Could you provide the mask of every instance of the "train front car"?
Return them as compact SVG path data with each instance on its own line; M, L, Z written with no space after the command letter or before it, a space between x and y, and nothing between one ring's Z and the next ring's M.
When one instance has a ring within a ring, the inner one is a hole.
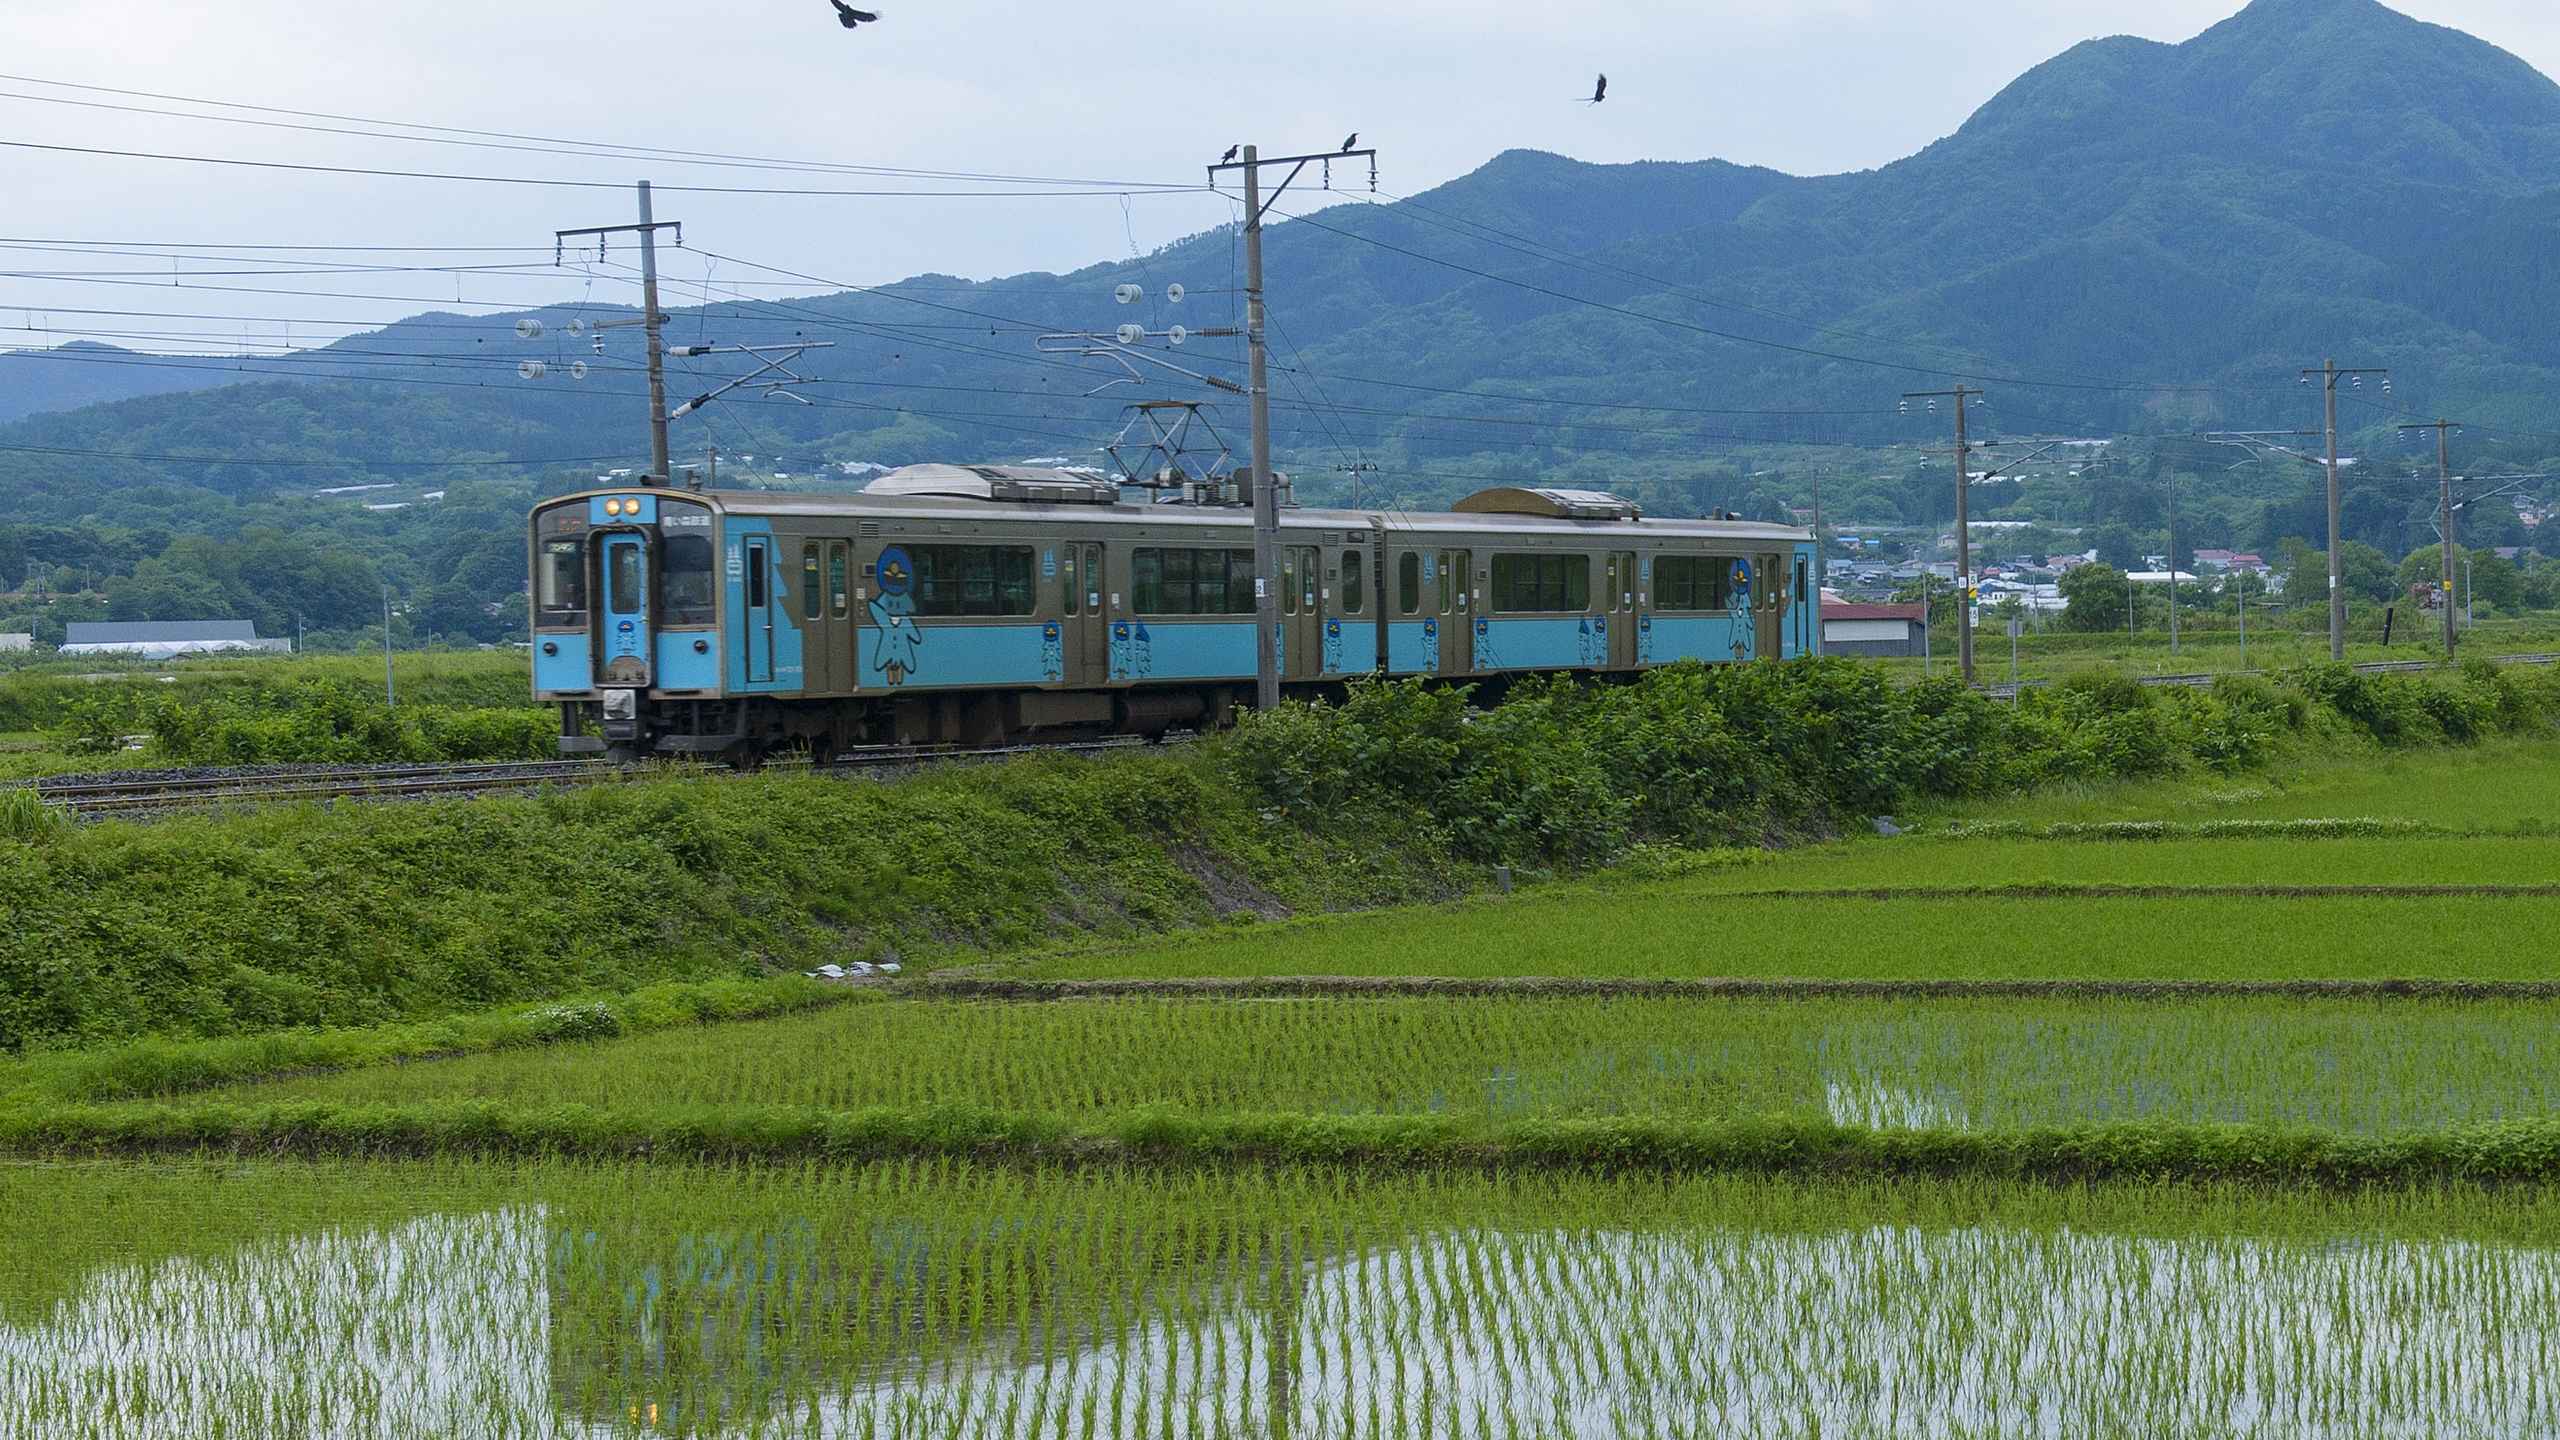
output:
M562 716L560 751L565 755L600 754L623 761L656 751L696 751L706 728L716 730L723 699L718 577L719 515L708 501L656 489L588 493L547 503L533 512L531 532L533 684L537 700L558 705Z

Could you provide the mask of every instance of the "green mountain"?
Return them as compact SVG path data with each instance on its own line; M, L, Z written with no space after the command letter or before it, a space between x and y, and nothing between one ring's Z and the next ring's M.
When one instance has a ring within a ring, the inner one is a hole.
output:
M1424 195L1282 221L1267 237L1278 358L1276 427L1285 460L1311 475L1361 456L1413 495L1598 463L1669 472L1741 446L1938 440L1934 427L1894 414L1898 394L1970 378L1994 391L1993 424L2014 431L2158 432L2309 424L2317 413L2292 376L2325 355L2395 369L2395 398L2354 394L2350 427L2385 426L2400 403L2518 430L2560 429L2560 330L2537 322L2560 302L2560 86L2494 46L2362 0L2262 0L2181 46L2118 38L2079 45L2003 89L1953 135L1881 170L1805 179L1716 161L1599 166L1517 150ZM561 311L543 342L517 341L510 316L430 315L265 369L293 377L36 416L0 429L0 445L243 458L222 467L0 452L0 494L24 515L120 517L139 484L240 500L420 474L361 462L521 459L562 482L645 441L631 331L601 357L560 336ZM804 364L814 405L748 397L682 423L680 450L712 445L792 463L1085 454L1118 430L1123 399L1168 393L1218 400L1221 430L1242 448L1242 400L1151 368L1146 384L1086 395L1113 372L1099 362L1035 354L1034 333L1139 319L1209 328L1232 322L1237 240L1223 229L1133 260L975 284L943 275L799 302L675 311L677 339L833 341ZM1196 292L1181 308L1115 309L1110 286L1177 280ZM1166 359L1240 380L1239 341L1200 339ZM523 357L553 365L544 382L515 378Z
M0 350L0 424L37 414L63 411L135 397L210 388L237 380L221 361L199 357L156 356L94 341L74 341L46 349Z

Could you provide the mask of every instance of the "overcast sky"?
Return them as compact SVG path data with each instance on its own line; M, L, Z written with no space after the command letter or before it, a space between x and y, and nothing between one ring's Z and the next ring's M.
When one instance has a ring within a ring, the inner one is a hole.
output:
M1721 158L1808 174L1875 167L1946 134L2012 77L2080 40L2118 32L2181 41L2233 11L2234 0L1982 0L1952 10L1887 0L1304 0L1298 4L886 0L882 23L846 33L823 0L572 0L337 5L287 0L104 6L96 0L0 0L0 72L0 140L355 166L687 185L927 189L956 182L728 169L343 137L35 102L28 95L154 107L164 102L46 87L31 78L391 120L691 150L981 173L1189 183L1227 143L1253 138L1270 151L1328 148L1353 129L1380 148L1384 187L1411 194L1467 172L1506 147L1534 147L1601 162ZM8 236L197 244L209 256L261 245L533 246L539 254L419 255L419 264L545 259L552 229L629 219L628 192L354 177L0 149ZM668 195L659 204L696 246L841 282L873 283L931 270L977 278L1109 260L1224 221L1229 204L1207 194L951 199ZM331 300L168 287L172 273L245 268L228 262L49 255L5 251L5 269L143 270L158 286L0 277L0 327L0 345L56 343L68 331L152 328L315 338L318 320L380 322L441 302L537 303L580 298L586 278L427 274L182 280L184 284L371 293L389 299ZM2546 0L2411 0L2400 8L2506 46L2548 73L2560 71L2560 9ZM77 317L71 306L255 317L254 321ZM679 300L707 277L704 259L670 259ZM1573 104L1603 69L1612 79L1605 106ZM709 283L775 278L725 264ZM594 298L631 298L608 280Z

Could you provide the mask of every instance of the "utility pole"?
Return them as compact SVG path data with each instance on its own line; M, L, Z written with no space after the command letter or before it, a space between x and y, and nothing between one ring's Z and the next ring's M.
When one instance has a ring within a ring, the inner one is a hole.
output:
M2167 472L2167 543L2169 647L2173 656L2179 653L2178 603L2177 588L2179 573L2175 540L2175 496L2176 492L2175 471Z
M2328 529L2328 575L2330 642L2333 662L2345 660L2346 597L2342 585L2342 536L2337 423L2337 386L2343 376L2359 387L2364 374L2383 375L2386 394L2389 389L2388 370L2375 368L2340 369L2333 358L2325 360L2321 368L2302 371L2304 385L2314 377L2321 377L2324 397L2324 432L2326 439L2326 498Z
M678 244L682 243L682 222L657 222L654 218L650 181L637 182L639 221L635 224L555 231L555 265L559 263L566 239L596 236L598 255L601 260L608 235L637 232L640 239L644 315L637 320L599 322L597 330L640 324L645 330L652 439L652 465L644 484L660 486L672 483L668 430L670 418L665 399L663 327L667 317L660 312L656 258L656 232L661 229L675 230Z
M1262 159L1257 146L1245 145L1239 162L1212 164L1206 168L1212 187L1222 171L1240 170L1244 173L1245 247L1250 406L1251 499L1253 504L1257 646L1256 707L1265 711L1277 707L1281 693L1278 635L1279 500L1271 460L1262 231L1264 215L1310 163L1322 163L1329 186L1331 162L1336 159L1368 158L1372 190L1376 184L1375 148ZM1265 200L1261 190L1260 169L1264 165L1290 165L1289 173Z
M385 626L386 708L396 708L396 691L391 629L392 619L391 588L387 584L383 591L383 609Z
M1969 687L1975 683L1974 639L1971 622L1971 608L1975 595L1970 559L1968 504L1970 447L1967 437L1967 401L1981 397L1985 392L1960 385L1951 391L1907 393L1903 400L1952 398L1954 405L1955 508L1954 521L1957 548L1959 661L1963 682Z
M2448 661L2454 658L2457 642L2457 628L2454 609L2454 558L2456 542L2456 522L2449 462L2449 435L2460 427L2441 417L2438 421L2398 426L2403 433L2432 429L2437 433L2440 480L2440 525L2441 596L2443 607L2443 638Z
M1812 484L1813 516L1815 605L1818 612L1821 589L1824 583L1827 568L1822 529L1823 525L1821 489L1822 469L1818 467L1813 471Z

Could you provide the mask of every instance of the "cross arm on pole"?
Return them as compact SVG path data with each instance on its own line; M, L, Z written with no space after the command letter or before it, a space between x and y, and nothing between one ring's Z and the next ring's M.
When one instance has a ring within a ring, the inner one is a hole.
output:
M1288 156L1260 157L1251 162L1240 161L1212 164L1205 168L1212 188L1221 172L1245 170L1249 164L1260 167L1287 165L1291 167L1287 176L1262 201L1252 218L1257 224L1308 164L1342 159L1367 158L1374 164L1378 152L1374 147Z

